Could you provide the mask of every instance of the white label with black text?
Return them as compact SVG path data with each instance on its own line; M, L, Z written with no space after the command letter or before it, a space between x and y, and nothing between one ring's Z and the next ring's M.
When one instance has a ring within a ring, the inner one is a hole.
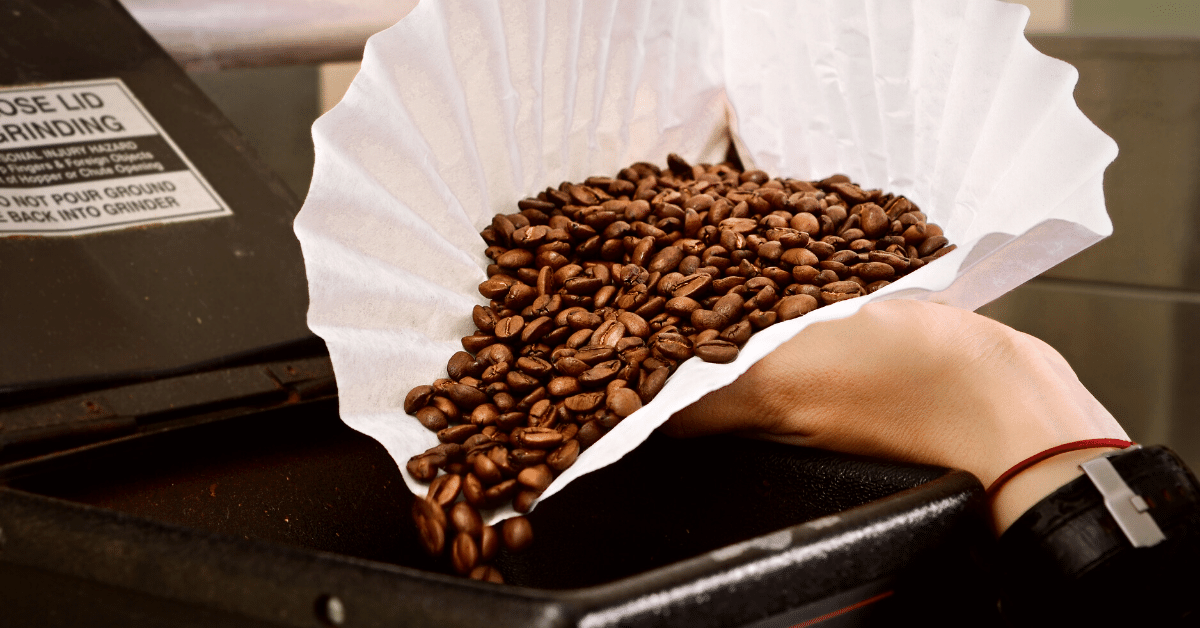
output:
M120 79L107 79L0 89L0 236L50 236L75 235L128 228L141 225L226 216L233 213Z

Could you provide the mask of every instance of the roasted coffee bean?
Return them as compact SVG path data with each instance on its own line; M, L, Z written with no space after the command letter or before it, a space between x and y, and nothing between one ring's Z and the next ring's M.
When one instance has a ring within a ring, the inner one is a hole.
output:
M505 381L511 389L519 393L527 393L534 390L539 387L540 382L537 378L518 371L509 371L506 376Z
M514 354L510 348L503 344L495 343L490 345L476 354L476 359L486 366L489 366L504 362L512 362L514 358Z
M468 577L473 580L488 582L496 584L504 584L503 575L495 568L489 565L479 565L472 570Z
M948 241L946 237L942 235L934 235L936 236L926 238L918 247L919 256L923 258L928 256L948 245Z
M581 450L581 442L575 438L570 438L564 433L565 442L546 457L546 463L548 467L556 472L561 473L574 464ZM574 436L578 436L578 432L583 430L579 427ZM577 427L572 424L572 428Z
M439 466L445 464L446 460L444 456L428 455L419 455L412 458L406 463L406 469L413 477L419 481L426 482L432 481L437 475Z
M489 486L494 485L502 481L503 477L499 468L491 458L483 455L475 456L472 470L475 475L484 485Z
M579 375L578 382L582 385L588 387L594 387L605 384L615 378L622 367L620 360L610 360L599 364ZM573 407L570 409L578 411Z
M589 346L581 349L577 351L574 357L579 360L590 366L595 366L601 363L612 359L616 357L616 352L614 348L610 347Z
M653 349L668 358L673 360L682 361L691 357L693 353L691 342L685 337L679 334L662 334L653 344Z
M883 262L872 262L857 264L852 269L855 275L869 282L893 278L897 272L893 265Z
M604 400L604 393L600 392L584 392L566 398L564 402L565 407L571 411L581 413L590 411L601 405ZM614 371L610 376L616 376Z
M787 250L782 253L779 259L786 264L797 266L816 266L818 262L818 255L808 248L795 247ZM810 242L809 244L810 248L814 244ZM832 254L831 250L828 254Z
M447 395L460 409L469 410L480 404L485 402L487 398L486 394L474 387L459 383L453 383L448 386L446 390Z
M413 414L419 409L429 404L434 394L434 389L432 386L422 385L413 388L406 396L403 407L405 412L409 414ZM469 354L463 354L469 359Z
M543 491L549 486L553 479L553 475L549 466L540 463L539 465L531 466L521 470L517 477L518 483L528 488L539 492Z
M463 496L467 503L476 508L482 508L485 504L485 489L481 481L472 473L468 473L463 477L462 492Z
M629 388L620 388L608 396L606 406L609 410L622 417L628 417L642 407L642 401L638 393Z
M587 448L594 444L602 437L605 431L596 420L591 420L580 426L578 434L576 436L576 440L578 440L581 448Z
M449 520L455 530L460 533L478 537L482 531L483 525L483 521L478 511L466 502L459 502L454 504L449 513Z
M507 293L511 286L517 282L516 278L505 275L496 275L485 281L479 285L478 290L483 297L490 299L502 299Z
M596 329L591 339L591 344L595 346L615 348L617 344L624 336L626 332L625 325L617 319L603 321Z
M491 507L497 507L509 500L515 495L518 489L517 483L515 479L509 479L487 489L484 494L484 503Z
M500 535L492 525L485 525L481 528L479 536L480 540L479 545L481 561L491 561L496 555L499 549L500 541Z
M413 503L412 516L422 546L430 556L440 556L444 548L447 520L444 512L440 506L426 499L416 498ZM531 534L526 535L531 539Z
M432 431L436 432L445 429L448 425L448 420L444 413L436 407L431 405L419 409L412 414L418 419L423 426Z
M435 478L430 484L427 496L428 499L443 508L447 508L456 500L462 489L462 476L455 474L444 474Z
M484 428L495 424L500 412L496 405L491 403L485 403L476 407L472 412L470 416L470 422L475 425Z
M530 449L549 450L556 448L563 442L563 436L561 433L549 428L530 428L522 432L518 440L522 447ZM596 395L598 400L603 398L603 393L585 393L567 400L586 395Z
M528 513L532 508L537 498L541 495L541 491L529 490L519 490L512 501L513 509L519 513Z
M454 539L451 550L452 556L452 563L456 572L462 575L466 575L472 571L478 563L479 559L479 551L477 543L469 534L459 533Z
M589 364L573 356L568 356L559 359L554 363L555 371L564 376L574 377L577 376L590 368Z
M661 367L651 371L640 378L638 389L638 393L643 403L647 403L657 395L661 390L670 375L670 369L666 367Z
M462 443L469 437L475 434L480 428L473 424L462 424L445 428L437 432L438 440L444 443Z
M516 553L521 552L529 548L533 541L533 536L532 527L527 519L522 516L515 516L504 521L502 525L502 534L505 547L510 551Z
M719 335L720 339L734 344L739 346L748 341L753 331L751 322L748 320L743 320L732 325L721 331Z
M721 363L728 363L733 361L738 357L739 350L736 344L721 340L715 340L699 344L695 348L695 354L706 362Z
M775 309L779 320L784 321L793 319L808 313L816 309L819 305L814 297L804 294L798 294L785 297L779 301Z
M511 457L516 466L523 468L540 464L546 460L548 454L545 450L535 449L516 448L511 451Z
M522 357L517 359L516 363L516 367L522 372L533 377L539 378L544 377L551 373L553 368L551 363L543 359L535 357Z
M511 461L511 457L508 449L504 447L494 447L487 452L488 456L501 472L502 477L509 478L515 476L517 472Z
M712 276L706 273L696 273L683 278L671 293L672 297L686 297L695 298L704 296L711 287L713 279Z
M525 323L524 318L518 315L505 318L496 323L494 332L497 338L504 340L516 337L520 333L523 328Z

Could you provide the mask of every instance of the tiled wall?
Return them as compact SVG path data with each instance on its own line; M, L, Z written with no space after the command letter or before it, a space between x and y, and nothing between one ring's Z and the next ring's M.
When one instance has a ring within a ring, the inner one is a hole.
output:
M1169 40L1074 38L1032 38L1035 45L1045 53L1072 63L1081 73L1075 97L1084 114L1117 141L1121 153L1105 174L1105 195L1115 234L979 311L1048 342L1066 357L1084 383L1117 418L1136 441L1170 444L1196 468L1200 468L1200 358L1200 267L1200 47L1200 40Z

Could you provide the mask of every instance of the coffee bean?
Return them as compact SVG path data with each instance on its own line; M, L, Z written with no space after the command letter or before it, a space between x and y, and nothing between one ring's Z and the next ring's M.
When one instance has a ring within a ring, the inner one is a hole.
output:
M444 443L461 443L479 430L478 426L471 424L463 424L445 428L437 432L438 440Z
M776 306L775 311L779 319L784 321L796 318L814 310L818 307L817 301L814 297L804 294L799 294L783 297Z
M934 235L936 236L926 238L918 247L919 256L923 258L932 254L938 250L948 245L948 241L946 237L942 235Z
M720 332L719 337L720 339L738 346L743 344L748 341L753 331L750 320L743 320L731 325Z
M484 503L490 507L497 507L509 500L515 495L518 489L517 483L515 479L509 479L487 489L484 494Z
M604 393L600 392L585 392L566 398L565 405L568 409L574 412L588 412L600 406L604 399Z
M420 422L423 426L432 431L436 432L446 428L448 425L448 420L444 413L440 411L437 407L431 405L420 409L412 413Z
M577 351L574 357L579 360L590 366L595 366L602 362L608 361L616 357L616 352L614 348L609 347L590 346L581 349Z
M479 565L472 570L468 577L473 580L488 582L498 584L503 584L504 580L500 572L490 565Z
M479 551L478 546L475 541L469 534L463 533L459 533L455 538L452 545L452 563L456 572L462 575L466 575L472 571L476 566L479 560Z
M557 472L561 473L574 464L581 450L581 442L575 438L568 438L562 445L549 454L546 458L546 463L549 468ZM580 427L574 436L578 436L578 431L583 431ZM565 432L563 438L567 438Z
M487 456L480 455L475 457L472 470L475 475L485 486L489 486L497 484L502 481L503 477L499 467Z
M858 295L863 293L863 287L854 281L838 281L827 284L821 287L823 292L842 293Z
M671 359L681 361L688 359L692 356L692 347L691 342L684 337L678 334L662 334L653 344L654 350L659 352Z
M541 491L529 490L522 490L517 492L511 503L515 511L521 513L528 513L532 508L537 498L541 495Z
M712 276L706 273L695 273L684 278L671 293L672 297L687 297L694 298L702 296L708 291L712 284L713 279Z
M443 465L446 461L444 456L419 455L412 458L406 463L406 469L416 480L424 482L428 482L434 479L437 475L439 466Z
M518 448L511 451L511 456L513 460L519 467L524 468L537 465L546 461L548 455L547 451L538 449L532 449Z
M476 407L472 412L469 419L471 423L482 428L494 425L500 413L495 404L489 403L485 403Z
M599 364L579 375L578 381L581 385L589 387L595 387L606 383L616 377L622 366L620 360L610 360ZM573 406L571 409L576 410Z
M653 370L641 377L638 388L638 394L643 403L647 403L657 395L664 385L670 374L670 368L662 367Z
M712 309L715 314L728 321L736 320L742 313L742 307L744 303L743 297L736 293L729 293L717 300Z
M524 326L524 318L518 315L505 318L501 320L496 324L494 333L500 340L507 340L516 336L520 333Z
M453 383L448 386L446 392L448 397L460 408L467 410L471 409L487 400L486 394L476 388L459 383Z
M466 502L458 502L450 509L449 520L455 530L460 533L478 537L482 531L483 523L481 516L473 507Z
M543 491L549 486L553 479L553 475L550 468L544 464L528 467L524 469L518 474L517 479L518 483L528 488L539 492Z
M462 476L455 474L446 474L436 477L431 483L426 498L445 509L454 503L461 491L462 485Z
M463 477L462 492L463 496L467 503L477 508L483 507L485 503L485 489L481 481L472 473L468 473Z
M859 264L853 267L853 271L855 275L869 281L875 281L892 278L896 273L894 266L884 262L877 262L873 261Z
M867 237L874 238L878 238L884 236L890 230L891 224L891 220L880 206L873 203L864 203L862 206L861 217L862 231Z
M613 412L622 417L628 417L642 407L642 401L637 392L629 388L622 388L607 396L606 407Z
M595 346L615 348L617 344L624 336L626 332L625 325L618 320L606 320L598 326L591 340L591 344Z
M489 299L503 299L512 285L517 282L515 278L502 275L497 275L482 283L477 287L481 295Z
M500 543L500 536L492 525L484 525L481 529L479 547L481 561L491 561L496 555L498 551Z
M700 344L695 347L695 355L707 362L718 363L722 364L732 362L737 358L739 351L737 345L723 340L716 340Z
M505 547L510 551L516 553L524 551L532 544L533 538L532 527L527 519L522 516L517 516L505 520L502 525L502 534Z
M434 392L433 386L422 385L415 387L406 395L403 406L406 413L413 414L419 409L429 404ZM469 359L469 354L463 354Z
M548 450L556 448L563 442L563 435L559 432L546 428L530 428L521 434L518 440L522 447L531 449ZM587 396L596 396L596 406L603 397L603 393L585 393L568 399L568 404L571 399ZM581 412L586 410L576 410Z
M426 499L416 498L413 503L412 512L412 517L422 546L428 554L435 557L441 555L445 544L445 533L447 521L445 514L441 507Z

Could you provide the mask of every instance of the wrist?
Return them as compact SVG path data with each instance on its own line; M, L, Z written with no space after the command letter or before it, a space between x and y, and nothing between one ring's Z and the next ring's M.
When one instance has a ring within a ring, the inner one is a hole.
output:
M1006 531L1017 519L1034 505L1059 488L1081 476L1083 472L1079 465L1118 448L1114 447L1099 447L1061 453L1033 465L1009 479L991 495L991 518L995 533L999 535Z

